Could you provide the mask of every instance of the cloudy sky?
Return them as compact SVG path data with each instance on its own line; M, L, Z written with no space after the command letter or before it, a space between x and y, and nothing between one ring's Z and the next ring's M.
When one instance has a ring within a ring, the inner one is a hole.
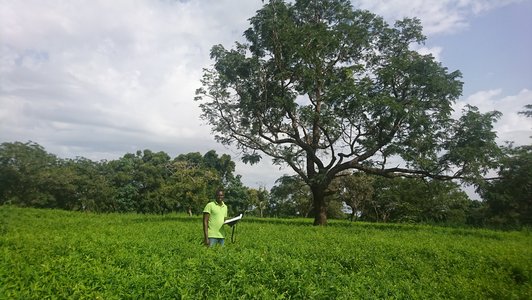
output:
M230 49L235 41L243 41L242 34L248 27L248 19L263 5L261 0L68 0L0 0L0 143L36 141L49 152L64 158L84 157L94 160L115 159L138 150L164 151L173 157L182 153L216 150L219 154L228 153L237 162L240 154L235 149L225 148L214 141L207 125L199 119L200 110L193 99L203 68L210 66L209 52L211 45L222 44ZM355 7L367 9L384 17L390 22L406 16L421 18L428 40L418 51L432 54L451 70L463 71L464 93L456 107L457 112L467 103L477 106L483 112L499 109L504 115L496 126L501 144L507 140L529 145L532 132L532 121L517 114L527 104L532 104L532 0L352 0ZM276 178L290 170L280 170L266 160L258 166L237 165L237 173L241 174L246 185L271 187Z

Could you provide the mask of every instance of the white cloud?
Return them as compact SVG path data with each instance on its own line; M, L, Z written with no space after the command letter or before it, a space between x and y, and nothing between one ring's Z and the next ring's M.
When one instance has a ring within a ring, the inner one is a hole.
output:
M443 50L443 48L441 47L431 47L431 48L423 46L413 45L412 44L412 49L423 55L432 55L436 61L441 61L441 54Z
M517 113L524 110L524 106L532 103L532 91L527 89L523 89L517 95L504 96L501 89L494 89L496 90L480 91L471 95L467 99L457 102L454 107L455 111L455 118L462 110L466 104L472 105L478 107L480 112L484 113L497 110L503 114L493 128L498 134L498 141L501 145L508 141L513 141L517 145L522 145L531 144L532 128L532 119Z
M407 17L416 17L420 19L424 28L424 33L430 35L456 32L468 27L468 21L471 17L508 4L523 1L521 0L440 0L436 1L416 0L383 0L379 1L367 0L352 0L354 6L371 11L386 18L390 22Z
M89 138L96 144L107 135L114 136L113 142L144 147L142 141L147 137L161 143L171 140L176 148L189 149L179 143L186 140L190 143L205 143L212 140L207 126L200 126L198 105L193 100L195 90L200 84L201 68L209 65L209 48L216 43L231 44L242 35L248 18L261 3L236 3L228 0L209 3L202 1L175 2L171 1L96 1L86 2L68 1L10 1L3 3L0 9L1 75L0 114L2 118L0 125L17 132L25 138L53 143L71 138L75 134ZM32 128L17 125L33 123ZM3 134L5 139L17 134ZM44 134L51 129L53 134Z

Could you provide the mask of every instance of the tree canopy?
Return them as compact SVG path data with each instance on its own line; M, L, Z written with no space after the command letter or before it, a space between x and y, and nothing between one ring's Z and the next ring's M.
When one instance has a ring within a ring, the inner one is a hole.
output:
M0 205L7 204L31 207L50 208L103 212L165 213L179 211L199 214L206 203L213 200L216 188L223 187L227 190L226 200L239 209L239 202L248 203L247 188L242 184L240 175L234 176L235 164L227 154L219 156L213 149L203 155L196 153L181 154L172 160L165 152L154 152L148 149L134 153L128 153L116 160L94 162L88 159L80 157L73 159L61 159L54 155L47 153L43 147L33 142L0 143Z
M496 144L492 124L499 116L497 112L481 113L474 107L467 106L459 120L451 118L452 105L462 93L461 72L450 71L430 55L423 55L412 49L425 40L419 19L403 19L390 26L380 17L367 11L354 9L349 0L297 0L293 3L277 0L271 0L250 19L250 28L244 32L245 41L228 50L222 45L214 45L211 50L214 67L204 70L201 87L196 91L196 98L202 110L202 117L211 125L217 141L227 145L234 145L243 151L243 162L255 163L265 155L273 158L274 163L289 166L311 189L316 225L327 224L327 196L330 192L329 186L335 177L350 169L387 177L414 177L418 178L478 180L494 165L500 151Z
M505 155L501 161L500 167L498 171L498 178L479 187L479 191L485 201L487 210L486 217L488 225L511 227L530 226L532 223L532 144L515 147L511 143L503 149ZM530 118L532 117L532 104L527 104L524 111L518 113Z

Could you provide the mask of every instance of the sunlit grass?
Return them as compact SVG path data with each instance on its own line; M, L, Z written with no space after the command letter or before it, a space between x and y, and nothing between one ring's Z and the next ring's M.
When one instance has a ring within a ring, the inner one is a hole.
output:
M185 299L269 298L316 299L380 299L385 298L414 299L527 299L532 293L531 275L532 265L532 239L528 231L513 232L412 225L357 223L334 221L327 227L313 227L309 219L270 219L244 218L237 227L236 243L227 242L224 248L207 249L202 244L201 218L182 215L92 214L62 211L0 207L0 298L13 299L73 298L108 299L140 298Z

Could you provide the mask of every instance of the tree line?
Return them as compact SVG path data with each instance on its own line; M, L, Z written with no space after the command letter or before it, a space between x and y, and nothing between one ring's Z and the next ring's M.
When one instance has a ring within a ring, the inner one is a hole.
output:
M73 159L62 159L48 152L41 146L33 142L15 142L0 144L0 204L11 204L27 207L52 208L104 212L164 213L184 211L190 214L199 213L205 204L212 199L216 189L220 187L226 188L228 199L234 199L234 209L243 209L244 204L241 199L246 199L250 190L242 184L240 176L234 174L235 164L228 155L219 155L213 150L202 155L198 153L183 154L171 159L167 153L145 150L126 154L119 159L107 161L94 161L81 157Z
M269 191L262 187L257 189L247 187L242 183L240 175L235 175L235 164L229 155L218 155L213 149L203 155L197 152L179 155L173 159L166 153L146 150L128 153L116 160L94 162L86 158L62 159L48 152L35 142L16 142L0 144L0 204L8 204L26 207L49 208L107 213L116 212L156 213L185 212L189 214L200 214L205 204L212 200L217 188L224 188L231 214L242 213L263 217L314 217L312 191L299 176L282 176ZM330 194L326 197L329 218L348 218L352 221L438 223L461 225L518 227L531 224L531 209L532 147L507 147L507 155L496 180L490 181L477 190L484 201L471 200L458 184L450 181L429 180L406 178L387 178L359 172L345 172L331 183Z

